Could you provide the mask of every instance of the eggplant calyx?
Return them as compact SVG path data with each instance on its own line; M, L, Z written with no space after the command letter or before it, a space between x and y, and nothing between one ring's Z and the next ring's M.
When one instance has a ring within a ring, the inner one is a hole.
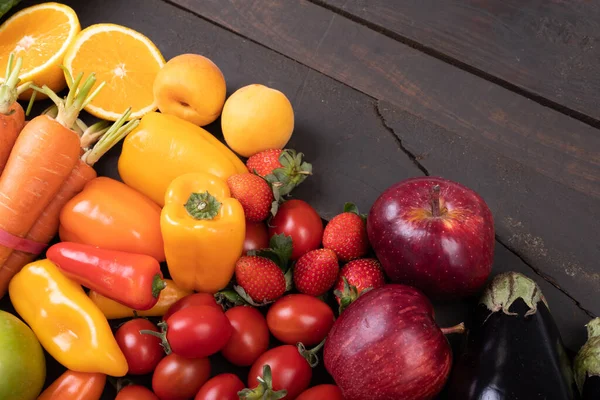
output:
M548 307L546 300L536 282L524 275L517 272L506 272L496 276L485 290L479 304L483 304L493 313L500 311L507 315L518 315L509 311L513 303L518 299L522 299L529 308L525 315L526 317L536 313L538 304L541 301Z
M586 378L594 376L600 376L600 318L596 318L587 325L589 339L582 347L575 358L574 365L574 370L575 380L580 392L583 392L583 388Z

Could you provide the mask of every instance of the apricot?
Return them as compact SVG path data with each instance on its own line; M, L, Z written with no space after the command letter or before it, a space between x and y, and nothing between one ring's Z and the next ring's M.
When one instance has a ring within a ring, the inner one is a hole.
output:
M292 106L287 97L280 91L258 84L253 84L239 89L228 98L223 109L221 120L223 134L226 142L231 149L243 157L249 157L266 149L284 148L291 136L294 128L294 114Z
M180 118L200 126L205 126L216 120L222 111L226 96L226 82L221 70L209 59L203 56L195 54L183 54L170 59L159 72L154 81L153 91L157 106L162 113L174 115Z

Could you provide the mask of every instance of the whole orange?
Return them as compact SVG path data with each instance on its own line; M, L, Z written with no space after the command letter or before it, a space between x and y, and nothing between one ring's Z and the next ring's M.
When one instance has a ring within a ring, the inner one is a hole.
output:
M258 84L253 84L239 89L228 98L223 109L221 120L223 135L229 147L241 156L248 157L267 149L282 148L288 143L294 128L294 114L292 106L287 97L280 91Z
M184 54L175 57L167 62L159 72L155 79L153 88L155 100L159 109L162 113L174 115L178 117L200 126L205 126L216 120L220 114L226 98L226 82L221 70L209 59L203 56L195 54Z

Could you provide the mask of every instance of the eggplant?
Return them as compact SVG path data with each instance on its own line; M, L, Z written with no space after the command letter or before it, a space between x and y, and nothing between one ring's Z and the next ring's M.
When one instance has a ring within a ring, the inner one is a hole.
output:
M450 400L573 400L581 398L575 386L572 368L557 327L549 310L548 305L540 289L534 281L517 272L508 272L496 276L484 291L475 311L467 334L450 379L448 391Z
M587 324L588 340L580 350L576 357L574 370L575 374L575 380L579 389L582 393L582 400L600 400L600 318L596 318Z

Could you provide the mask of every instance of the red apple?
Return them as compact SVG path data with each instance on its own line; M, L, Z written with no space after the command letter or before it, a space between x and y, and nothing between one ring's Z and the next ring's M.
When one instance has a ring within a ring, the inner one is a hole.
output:
M448 377L452 363L451 348L444 334L461 331L465 328L462 324L446 330L439 329L433 318L433 307L427 298L415 288L398 284L390 284L374 289L362 295L344 311L336 321L327 338L324 350L324 365L341 390L345 400L384 400L391 399L414 400L424 400L431 399L441 391Z
M440 178L423 177L409 179L398 183L387 189L376 201L370 211L367 222L369 240L387 275L393 282L402 283L417 287L431 297L442 298L453 298L472 295L484 285L491 271L495 241L493 217L487 205L479 195L461 184Z

